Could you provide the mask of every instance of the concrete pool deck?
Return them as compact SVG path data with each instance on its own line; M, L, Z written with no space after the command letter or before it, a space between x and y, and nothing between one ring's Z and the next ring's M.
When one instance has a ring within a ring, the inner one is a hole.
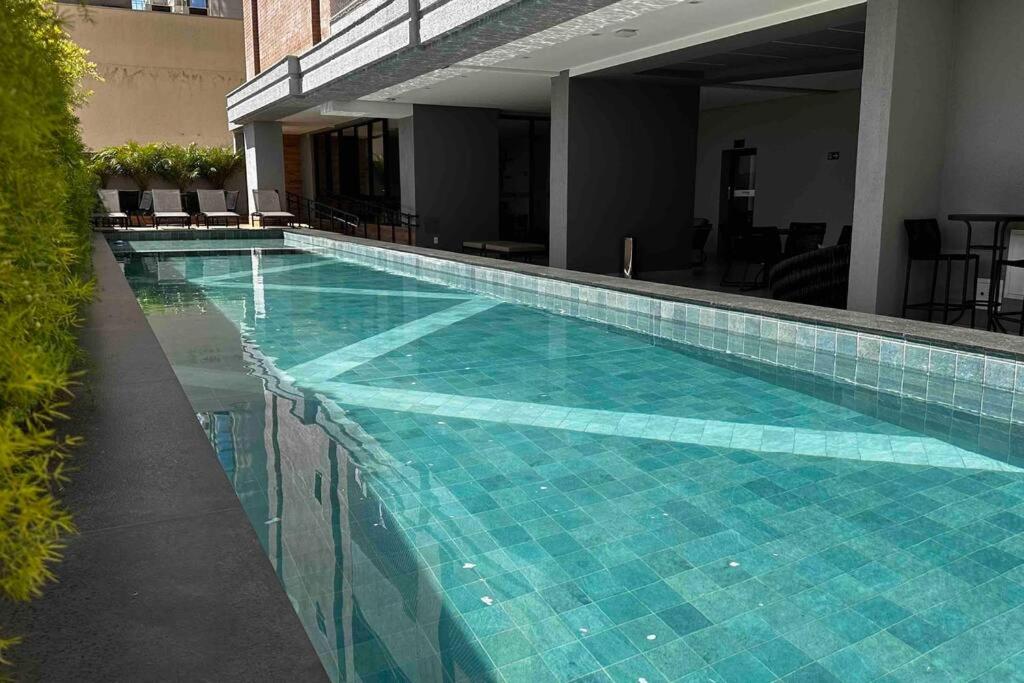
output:
M2 604L4 629L25 639L10 653L15 680L206 680L229 681L276 680L326 680L326 675L192 409L102 234L93 237L97 294L81 333L87 372L69 409L65 431L85 437L85 444L73 452L71 478L62 496L80 531L68 539L63 561L55 568L60 582L47 586L44 597L25 605Z

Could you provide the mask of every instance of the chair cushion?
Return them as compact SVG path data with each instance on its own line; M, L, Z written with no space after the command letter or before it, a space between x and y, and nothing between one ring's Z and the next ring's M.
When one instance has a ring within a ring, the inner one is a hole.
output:
M240 218L239 214L229 211L208 211L201 214L209 218Z
M158 218L190 218L189 214L182 212L173 211L165 212L161 212L157 211L159 212L154 212L154 216Z
M257 212L254 214L263 217L282 217L295 218L294 214L288 212L278 211L264 211L262 212Z
M481 241L463 241L463 248L468 249L478 250L482 251L485 247L485 243Z
M108 212L104 213L94 213L93 216L95 218L112 218L127 219L128 215L123 212Z

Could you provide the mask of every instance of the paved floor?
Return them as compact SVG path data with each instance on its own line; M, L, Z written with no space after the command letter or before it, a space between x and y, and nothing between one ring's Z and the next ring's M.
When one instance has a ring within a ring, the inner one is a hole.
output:
M12 652L15 680L74 681L151 680L325 680L325 674L274 573L183 392L102 236L94 240L98 292L81 337L88 356L87 375L70 409L68 432L84 436L86 444L75 452L71 481L63 495L81 533L69 539L64 561L58 566L59 583L49 586L43 598L24 606L0 602L0 622L6 631L24 636L24 643Z

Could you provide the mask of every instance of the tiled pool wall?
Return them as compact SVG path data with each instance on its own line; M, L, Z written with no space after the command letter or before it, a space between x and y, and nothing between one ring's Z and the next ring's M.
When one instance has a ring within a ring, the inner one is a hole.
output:
M799 370L840 382L1000 420L1024 423L1024 362L974 352L952 349L870 333L783 319L757 313L720 309L702 304L666 300L553 279L307 234L284 232L285 245L336 254L357 263L565 315L593 321L695 347L717 351L784 368Z

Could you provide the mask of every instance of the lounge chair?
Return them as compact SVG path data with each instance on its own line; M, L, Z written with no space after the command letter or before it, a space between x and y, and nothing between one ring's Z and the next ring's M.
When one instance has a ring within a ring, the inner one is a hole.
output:
M276 223L291 226L296 219L295 215L282 209L279 195L277 190L257 190L253 189L254 210L250 215L250 219L259 218L261 228Z
M221 190L198 190L197 195L199 210L198 217L202 225L208 228L213 224L221 223L225 226L229 226L233 222L236 227L240 225L240 216L236 212L227 210L225 192Z
M534 256L540 256L545 254L547 250L544 244L501 240L494 241L463 241L463 252L473 254L508 259L520 259L524 261L531 261Z
M122 211L120 205L119 195L117 190L98 190L97 192L100 204L98 211L93 214L92 219L93 225L97 227L104 227L109 226L127 228L129 227L128 218L128 214Z
M185 227L191 227L191 218L189 214L182 210L182 204L181 193L177 190L152 190L153 212L154 227L159 228L161 224L181 225Z
M145 221L144 217L152 214L153 207L152 190L146 190L141 193L141 196L138 201L138 207L134 213L130 212L130 214L138 217L140 225L145 225Z

